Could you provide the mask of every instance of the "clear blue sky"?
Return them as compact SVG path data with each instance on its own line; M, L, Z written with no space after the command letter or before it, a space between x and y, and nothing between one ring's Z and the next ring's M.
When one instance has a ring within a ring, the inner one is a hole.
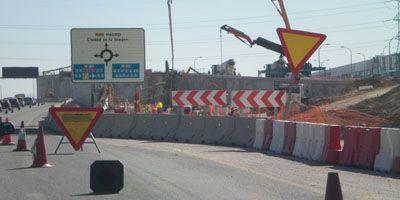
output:
M167 0L48 0L1 0L0 13L0 66L39 66L41 71L70 65L69 29L75 27L143 27L146 32L146 46L147 68L160 71L164 69L164 60L170 59ZM361 61L362 57L355 53L362 52L368 58L381 54L389 39L397 33L397 25L392 21L397 11L395 3L382 0L338 0L334 1L322 0L285 1L292 28L296 29L323 33L329 36L325 42L332 44L323 48L321 52L322 60L330 59L323 64L327 67L334 67L350 63L349 53L338 46L344 45L352 49L354 62ZM253 38L261 36L273 41L278 42L275 28L284 26L283 22L270 1L266 0L237 1L229 0L173 0L173 13L176 63L176 68L184 70L193 65L194 58L200 56L204 57L196 61L196 68L204 68L208 70L211 65L220 63L219 27L225 23L245 32ZM258 71L264 65L277 59L277 54L259 47L249 48L231 35L223 34L223 49L224 59L235 58L237 70L243 75L256 76ZM32 94L32 80L0 80L4 97L23 92L28 94ZM316 66L316 53L310 60ZM392 51L397 49L394 41Z

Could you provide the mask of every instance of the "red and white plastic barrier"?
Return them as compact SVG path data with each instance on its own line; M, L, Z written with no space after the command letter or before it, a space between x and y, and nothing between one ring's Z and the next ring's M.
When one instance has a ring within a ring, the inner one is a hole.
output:
M205 106L209 105L218 106L225 106L227 103L227 94L225 90L189 90L187 91L172 91L172 105L175 106L181 106L181 107L190 105L193 106Z
M232 91L231 99L232 105L233 106L243 108L254 108L275 107L283 107L285 103L286 99L286 91L282 90L238 90L236 91Z

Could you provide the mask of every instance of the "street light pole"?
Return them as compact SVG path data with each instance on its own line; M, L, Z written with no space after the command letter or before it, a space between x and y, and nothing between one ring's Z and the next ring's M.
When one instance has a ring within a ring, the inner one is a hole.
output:
M321 67L320 53L321 49L323 46L327 46L331 44L330 43L326 43L326 44L321 45L318 50L318 67Z
M196 60L203 58L201 57L203 56L199 56L195 58L193 64L193 68L197 67L196 66Z
M364 60L364 77L366 77L366 67L367 63L366 62L366 58L364 54L359 52L358 54L357 52L357 54L362 56Z
M340 47L348 50L349 50L350 54L350 77L353 77L353 67L352 54L352 50L350 48L343 46Z
M389 55L388 54L389 62L389 69L393 68L392 67L391 51L391 43L396 37L397 36L394 37L389 40L389 44L388 49L389 47L388 51ZM386 68L385 66L385 70L386 72Z

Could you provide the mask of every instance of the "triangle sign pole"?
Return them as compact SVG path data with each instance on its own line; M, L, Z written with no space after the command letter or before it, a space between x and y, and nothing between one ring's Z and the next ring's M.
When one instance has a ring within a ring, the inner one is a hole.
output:
M86 139L89 135L96 122L103 112L103 109L99 107L97 108L81 108L55 107L51 107L49 110L50 114L62 130L64 134L68 139L73 148L77 151L81 148Z
M293 74L298 75L302 67L313 54L316 51L326 38L326 35L322 34L290 29L278 28L277 31L279 38L281 42L284 53L288 61L290 70Z

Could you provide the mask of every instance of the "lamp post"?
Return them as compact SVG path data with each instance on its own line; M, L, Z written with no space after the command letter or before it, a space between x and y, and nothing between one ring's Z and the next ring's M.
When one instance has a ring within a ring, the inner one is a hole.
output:
M389 69L393 68L392 67L391 51L391 43L396 37L396 36L392 38L389 40L388 51L389 56L388 54L389 60ZM386 68L385 66L385 70L386 72Z
M321 67L320 53L321 49L323 46L327 46L331 44L330 43L326 43L326 44L321 45L318 50L318 64L319 66L317 67Z
M353 69L352 54L352 50L350 48L343 46L340 47L346 49L350 52L350 77L353 77Z
M357 52L357 54L362 56L364 60L364 77L366 77L366 70L367 72L366 67L367 63L366 62L366 58L364 54L359 52L358 54Z
M202 58L202 56L199 56L195 58L193 62L193 68L197 67L196 66L196 62L197 60Z

